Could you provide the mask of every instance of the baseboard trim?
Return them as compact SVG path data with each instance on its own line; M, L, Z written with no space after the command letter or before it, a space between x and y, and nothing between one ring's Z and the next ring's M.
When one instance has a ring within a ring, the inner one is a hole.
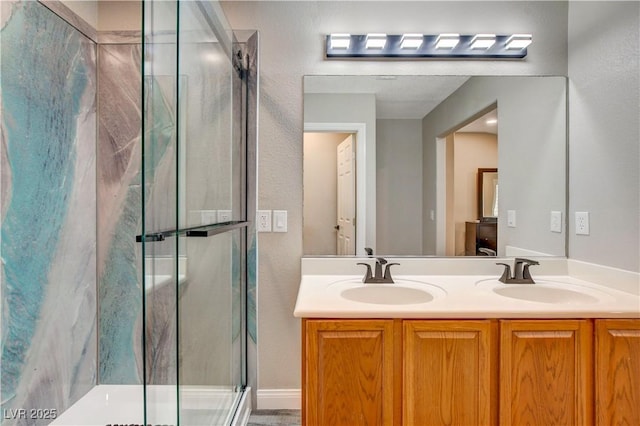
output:
M257 409L301 409L301 389L261 389L257 391Z

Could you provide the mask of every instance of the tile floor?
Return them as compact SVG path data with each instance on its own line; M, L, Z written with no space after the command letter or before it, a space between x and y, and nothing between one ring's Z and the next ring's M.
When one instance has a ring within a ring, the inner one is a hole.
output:
M301 415L300 410L252 410L247 426L301 426Z

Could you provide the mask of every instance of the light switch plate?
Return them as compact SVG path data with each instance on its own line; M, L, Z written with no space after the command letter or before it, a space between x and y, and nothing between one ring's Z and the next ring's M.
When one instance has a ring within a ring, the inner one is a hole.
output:
M200 211L201 215L201 224L204 225L212 224L217 223L217 211L215 210L202 210Z
M258 210L257 215L256 226L257 232L271 232L272 228L272 224L271 217L272 219L272 214L271 210Z
M516 226L516 211L514 210L508 210L507 213L507 226L515 228Z
M550 231L552 232L561 233L562 231L562 212L560 211L551 211L550 218Z
M273 232L287 232L287 210L273 210Z

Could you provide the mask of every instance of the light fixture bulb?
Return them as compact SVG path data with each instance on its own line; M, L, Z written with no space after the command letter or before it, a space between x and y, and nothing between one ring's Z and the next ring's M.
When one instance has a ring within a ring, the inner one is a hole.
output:
M497 124L498 120L495 118L491 118L493 119L488 119L486 120L486 124L490 125L494 125Z
M382 33L372 33L367 35L366 42L366 49L383 49L386 44L387 38L386 34Z
M524 49L530 45L532 41L532 34L514 34L509 37L505 43L505 48L512 50L520 50Z
M471 49L488 49L495 44L496 36L495 34L476 34L471 41Z
M435 45L435 49L452 49L456 47L459 42L459 34L449 33L451 34L440 34L436 40Z
M335 33L337 34L331 34L330 39L330 49L349 49L351 39L351 35L346 33L339 33L341 34Z
M423 34L404 34L401 39L400 48L403 49L419 49L423 42Z

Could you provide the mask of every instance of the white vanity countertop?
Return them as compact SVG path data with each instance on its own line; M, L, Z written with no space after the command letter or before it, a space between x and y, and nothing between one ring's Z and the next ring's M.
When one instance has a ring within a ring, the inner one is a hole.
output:
M394 275L395 284L363 284L361 275L309 275L302 276L294 313L295 317L314 318L536 318L640 318L640 296L566 275L534 275L535 284L501 284L494 275ZM361 292L362 288L378 286L372 293ZM394 286L405 287L399 292L382 288ZM426 299L434 298L426 301L420 300L421 295ZM426 290L428 294L424 294L419 290ZM369 302L362 301L363 295Z

